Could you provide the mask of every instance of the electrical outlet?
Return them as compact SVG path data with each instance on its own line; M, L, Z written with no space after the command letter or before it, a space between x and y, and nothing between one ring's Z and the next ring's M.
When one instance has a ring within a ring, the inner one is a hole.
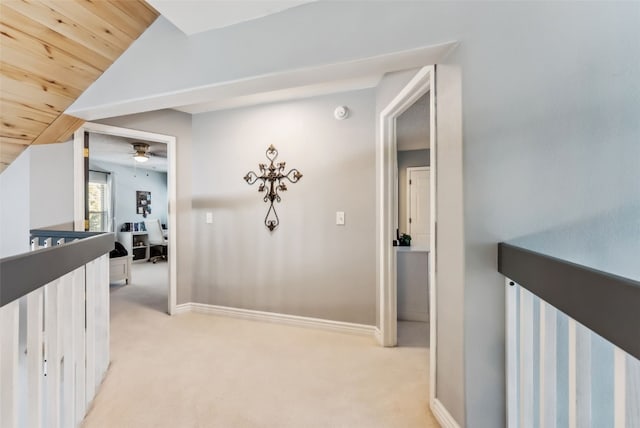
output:
M336 225L345 225L345 213L340 211L336 212Z
M211 212L207 212L206 215L206 223L209 224L213 223L213 213Z

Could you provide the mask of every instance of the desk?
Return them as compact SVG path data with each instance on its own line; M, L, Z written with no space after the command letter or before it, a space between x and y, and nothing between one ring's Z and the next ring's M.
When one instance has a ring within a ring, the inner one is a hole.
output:
M133 263L138 262L147 261L149 258L149 241L147 232L121 232L123 231L117 233L117 240L124 246L128 253L128 254L133 256Z

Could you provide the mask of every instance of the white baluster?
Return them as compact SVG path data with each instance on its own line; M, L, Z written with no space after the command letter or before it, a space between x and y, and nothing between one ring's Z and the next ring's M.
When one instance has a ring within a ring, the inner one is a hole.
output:
M18 365L19 343L19 301L14 301L0 308L0 426L5 427L16 427L18 424L18 373L19 369Z
M42 403L44 368L44 358L43 354L44 350L43 327L43 287L33 291L27 295L27 400L27 423L29 427L40 427L42 424Z
M520 428L526 428L533 427L534 419L534 407L533 409L534 398L533 365L533 307L532 294L525 289L521 287L519 291L520 293Z
M519 362L517 357L518 339L518 320L517 303L519 286L507 278L505 291L506 295L506 353L507 375L507 428L517 428L519 419L518 414L519 407L518 398L518 374Z
M74 283L75 277L84 273L79 269L66 275L61 278L60 286L62 293L62 297L59 308L61 316L62 354L63 363L62 366L62 388L63 392L62 403L62 426L67 427L71 427L75 425L75 354L75 338L74 325L75 313L73 309L75 300Z
M45 334L47 345L47 349L46 404L47 427L56 428L60 426L60 405L61 401L60 392L61 367L62 351L61 322L61 315L60 311L62 296L62 291L61 280L56 280L46 286L45 299Z
M85 377L86 393L86 400L85 404L88 405L94 395L96 387L95 375L96 371L95 365L96 359L96 344L95 340L96 322L96 289L97 283L96 278L98 269L96 259L85 264L86 272L86 328L85 345L86 353L86 373Z
M557 416L556 412L557 400L557 353L556 344L557 310L553 307L540 299L540 405L540 424L541 428L555 428Z
M625 365L626 387L625 391L626 413L625 411L626 426L632 428L640 427L640 361L632 356L627 354L625 360Z
M72 308L73 318L72 326L74 333L75 375L75 420L74 424L79 424L84 417L86 409L85 387L86 371L85 334L85 297L86 293L85 289L86 281L85 279L86 271L84 266L75 271L73 289L74 291Z

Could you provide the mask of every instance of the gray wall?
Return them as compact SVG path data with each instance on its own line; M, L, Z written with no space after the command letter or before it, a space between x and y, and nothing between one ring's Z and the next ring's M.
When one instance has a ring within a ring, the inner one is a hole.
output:
M110 118L98 122L106 124L174 136L177 138L176 148L177 176L177 200L176 207L170 207L170 212L177 213L177 244L172 250L177 259L177 304L192 302L191 296L193 244L191 206L191 177L190 173L192 166L191 137L192 129L190 115L172 110L159 110L161 111Z
M399 151L397 159L398 161L398 224L401 233L407 233L407 226L407 168L413 167L430 166L430 149L424 149L420 150Z
M130 222L141 222L145 220L142 214L138 214L136 208L136 191L151 191L151 212L146 219L155 218L160 220L162 224L167 224L167 173L160 172L130 167L107 162L91 161L90 166L97 167L99 171L108 171L112 173L113 185L115 196L114 216L116 221L116 231L120 230L121 223Z
M396 137L398 150L402 151L428 149L430 142L430 107L429 103L430 99L430 95L428 91L417 100L405 111L396 119Z
M373 325L375 321L375 212L374 91L366 90L262 106L193 115L193 157L194 255L194 302L205 303ZM290 184L276 207L281 224L274 232L269 232L262 222L269 206L262 201L263 194L257 192L257 185L250 186L241 178L250 170L256 170L259 163L267 162L264 153L271 143L280 151L278 160L300 170L304 176L297 184ZM333 111L337 105L347 105L351 113L347 121L334 120ZM335 211L345 211L346 226L335 225ZM213 212L213 224L205 224L205 212Z
M103 86L108 93L88 90L87 105L106 103L130 92L132 97L148 95L156 87L164 91L187 85L219 82L281 70L330 63L455 40L461 45L446 61L459 66L462 72L464 156L464 229L464 272L452 283L453 293L440 302L451 317L451 343L439 343L438 395L462 427L499 427L505 424L504 296L502 279L496 270L496 242L562 227L624 209L639 202L640 162L640 105L640 61L640 4L636 2L392 2L316 2L262 19L199 35L191 40L179 34L157 40L156 49L130 51ZM158 72L143 81L132 79L127 62L154 68ZM463 368L455 364L448 373L442 363L462 353ZM376 92L377 108L388 92ZM460 257L443 252L440 258ZM602 245L618 246L615 240Z

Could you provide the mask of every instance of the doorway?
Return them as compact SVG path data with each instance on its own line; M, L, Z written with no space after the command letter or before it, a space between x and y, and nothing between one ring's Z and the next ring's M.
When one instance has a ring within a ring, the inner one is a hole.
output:
M395 119L395 136L397 152L397 197L398 211L396 228L400 237L396 250L397 346L401 347L412 346L429 347L429 283L428 279L429 231L430 160L429 155L430 148L429 107L430 92L428 90Z
M435 116L434 66L428 66L421 69L380 114L380 133L376 153L377 164L378 224L377 236L378 252L379 318L380 322L378 338L382 346L396 346L398 342L398 321L397 256L399 247L392 246L392 240L398 236L401 220L399 199L400 187L398 161L397 124L398 118L421 98L425 99L429 107L429 115L421 120L428 121L429 163L415 166L429 166L430 205L428 266L435 266L435 225L436 221L435 210L436 195L435 180L436 173ZM434 269L428 270L428 316L429 324L428 337L430 360L430 402L434 401L436 384L436 338L435 334L436 316L435 293L436 285Z
M114 232L116 241L122 242L129 255L133 256L128 276L135 282L135 270L142 272L137 281L163 281L162 300L154 304L165 313L174 314L176 305L176 270L177 264L174 250L177 235L176 230L177 219L174 208L176 203L176 179L175 137L100 124L86 123L74 135L74 224L76 230L84 230L92 224L98 224L98 218L103 219L103 229ZM93 212L85 202L91 170L91 177L106 176L105 182L113 184L109 188L112 204L105 203L105 212ZM156 171L139 167L133 157L138 147L133 146L134 142L146 144L148 160L166 156L166 171ZM92 137L116 157L123 156L127 159L121 162L96 162L89 168L91 153L85 149L86 144L90 146ZM150 241L152 233L147 229L157 225L158 232L166 237L166 249ZM146 263L156 255L162 255L165 250L166 262L152 270L152 263ZM116 195L124 192L123 198L119 203ZM162 188L162 175L166 184Z
M451 375L453 369L463 370L464 363L460 345L464 341L463 313L465 277L464 206L463 181L462 82L460 67L455 65L424 66L380 113L379 136L376 142L377 220L378 315L379 325L377 336L382 346L395 346L397 342L397 317L396 250L390 243L396 237L397 213L396 119L421 96L429 92L430 164L430 193L429 310L429 335L430 407L437 420L444 426L456 426L454 420L439 400L438 379ZM446 312L446 316L438 317L438 306Z

